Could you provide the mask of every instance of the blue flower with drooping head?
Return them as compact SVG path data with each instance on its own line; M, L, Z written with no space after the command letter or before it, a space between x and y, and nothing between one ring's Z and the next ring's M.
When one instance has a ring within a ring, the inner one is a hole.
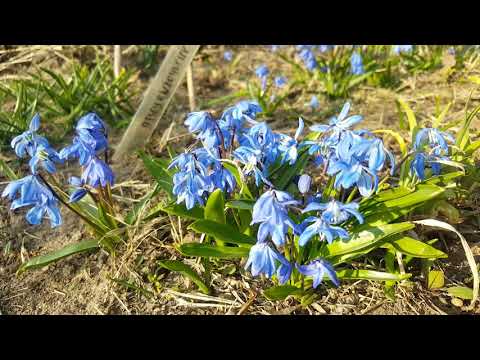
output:
M265 274L266 277L270 278L275 273L276 269L276 261L278 256L277 252L270 247L267 243L257 243L250 248L249 256L245 266L246 271L251 266L251 272L254 277L260 274Z
M262 78L267 77L269 73L269 71L268 67L264 64L256 68L255 73L257 77Z
M363 216L359 213L358 209L359 207L358 203L353 202L346 204L340 202L333 199L327 203L322 203L312 202L307 205L307 207L301 212L305 213L313 211L322 211L322 217L331 224L339 224L344 222L353 216L357 219L360 224L363 224Z
M415 153L414 158L410 164L410 168L417 176L421 180L425 180L425 166L430 165L434 174L439 175L441 168L439 161L449 161L449 147L448 142L454 142L453 136L447 132L443 132L435 128L424 128L417 132L414 143L414 149Z
M280 263L279 267L277 269L277 277L280 285L282 285L286 283L290 278L293 270L293 265L284 257L280 254L277 253L277 259Z
M281 152L282 156L282 162L288 162L291 166L296 162L298 155L298 150L300 146L298 139L303 131L304 127L304 123L302 118L299 118L299 124L296 132L294 138L285 135L281 135L280 142L277 149Z
M80 118L78 121L75 129L79 139L93 148L95 152L106 150L108 148L107 131L105 124L101 118L95 113L91 112Z
M52 228L61 225L61 219L60 212L58 208L58 202L53 193L35 175L30 175L21 179L10 182L4 190L1 197L6 197L10 200L13 200L11 207L12 210L27 206L34 206L26 213L26 218L29 223L33 225L39 224L45 214L50 220ZM15 198L19 192L20 196L15 199Z
M185 124L187 126L190 133L197 134L197 138L201 140L205 147L208 148L218 147L222 142L220 131L221 131L216 122L216 121L209 112L203 111L193 112L188 115Z
M41 223L42 219L46 216L50 221L52 228L56 227L62 224L62 220L60 211L58 207L58 201L54 198L51 197L44 194L40 194L40 200L27 212L26 217L27 221L32 225L37 225Z
M63 160L67 160L73 158L78 158L80 166L84 166L92 157L96 156L95 148L91 145L83 141L82 141L80 137L76 136L73 140L72 145L67 146L59 152L59 158Z
M49 142L43 137L36 134L40 126L40 114L35 114L30 123L28 130L17 136L13 138L11 142L11 146L14 150L17 156L21 158L25 157L25 153L32 157L35 154L37 147L41 145L45 147L50 147Z
M232 61L233 57L233 55L232 51L225 51L223 55L224 60L228 62Z
M298 55L305 65L309 71L312 71L319 66L317 62L313 51L314 45L296 45L298 51L299 51Z
M51 147L41 144L37 146L33 155L29 162L29 164L32 174L37 174L37 166L39 165L42 167L48 172L52 174L56 172L55 163L63 163L63 160L59 156L57 152Z
M113 186L115 177L113 172L109 165L102 160L96 157L92 157L86 164L83 170L81 177L81 181L86 184L94 188L98 188L99 186L106 187L108 183L108 185Z
M309 217L302 222L304 229L301 233L300 237L298 242L300 246L305 246L311 239L313 237L318 235L321 241L326 240L329 244L333 242L334 239L339 238L344 239L348 239L349 235L347 231L342 228L337 226L333 226L322 216L320 217ZM305 226L305 224L308 224L311 223L311 225Z
M225 148L230 149L235 136L240 144L243 140L243 135L248 129L244 127L245 121L251 123L255 123L256 114L262 112L262 109L258 103L254 101L241 101L234 106L227 108L223 113L219 121L219 125L222 131L225 142Z
M313 95L309 103L309 106L314 110L318 109L320 105L319 101L317 97L318 96Z
M80 200L88 193L87 189L84 187L85 185L81 178L75 177L70 177L69 180L70 185L74 186L76 188L75 189L71 194L69 198L69 202L72 203L78 202Z
M177 204L183 203L184 201L187 209L192 209L196 203L203 205L205 201L204 196L213 190L213 185L207 170L207 167L192 153L186 152L176 157L171 163L168 168L177 167L179 171L173 176L173 194L177 196Z
M301 175L298 181L298 188L301 194L303 194L303 195L309 192L311 186L312 180L312 179L309 175L305 174L304 174L302 175Z
M274 82L276 87L280 88L284 87L287 83L287 78L284 76L277 76L276 78L275 76Z
M319 258L313 261L307 265L297 265L297 268L300 273L306 276L311 276L313 280L312 288L316 288L322 282L325 275L332 281L334 285L338 287L340 283L333 267L328 261Z
M404 53L412 52L413 48L413 45L394 45L392 49L393 53L397 55Z
M350 61L351 65L351 73L354 75L360 75L364 74L363 61L361 56L360 53L356 52L354 52L351 57Z
M285 237L288 231L288 228L295 229L295 223L288 217L288 206L297 205L299 202L293 199L291 195L285 192L274 190L269 190L261 195L253 207L252 218L251 225L260 223L257 235L257 242L266 242L269 235L274 243L278 246L285 244Z

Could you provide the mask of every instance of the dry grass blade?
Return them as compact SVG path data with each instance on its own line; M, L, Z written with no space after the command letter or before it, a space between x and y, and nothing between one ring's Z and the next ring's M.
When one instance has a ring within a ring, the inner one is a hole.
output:
M239 304L235 301L230 300L217 297L210 296L201 294L187 294L174 291L174 290L169 289L165 291L172 296L176 297L180 297L203 301L208 301L226 304L229 305L237 305Z
M438 228L446 230L453 232L460 238L462 246L465 252L467 260L472 272L474 285L473 288L473 297L470 304L469 308L472 310L479 295L480 281L479 275L476 263L471 249L463 235L458 232L454 227L447 223L438 220L432 219L426 219L413 222L415 223Z

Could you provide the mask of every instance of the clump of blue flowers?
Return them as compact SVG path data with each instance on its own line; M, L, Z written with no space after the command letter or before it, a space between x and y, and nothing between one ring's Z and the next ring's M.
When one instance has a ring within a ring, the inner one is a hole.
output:
M69 205L77 202L89 193L98 201L104 202L109 210L113 209L110 190L114 183L114 173L106 162L100 158L100 154L104 154L107 159L108 144L106 127L103 121L94 113L89 113L79 119L75 129L76 135L73 140L72 144L58 152L50 145L47 139L38 134L40 127L40 115L36 114L32 119L28 130L12 139L11 145L17 156L21 158L30 157L29 164L30 174L21 179L10 182L3 191L2 195L12 201L11 209L14 210L25 207L31 207L26 214L26 220L33 225L39 225L43 219L49 219L52 228L62 224L62 217L58 204L62 203L83 219L88 219L79 209ZM60 185L54 176L57 172L57 165L74 158L78 160L82 172L80 177L70 177L69 184L75 189L69 197L65 197L65 192L60 189Z
M302 118L298 118L298 128L292 136L273 131L266 122L259 121L257 116L263 110L255 101L243 101L229 108L218 118L207 112L195 112L188 115L184 124L202 146L189 149L172 160L170 167L178 169L173 178L173 192L176 196L178 205L184 203L187 210L204 205L210 193L220 188L228 199L233 199L239 185L226 163L235 163L245 184L258 196L253 207L251 223L256 232L257 243L251 248L246 267L255 276L262 274L269 278L275 276L280 284L285 284L295 276L312 277L313 287L318 286L326 275L336 286L339 281L331 264L323 258L302 259L295 247L305 248L314 244L329 244L336 240L348 241L350 234L345 224L353 218L359 223L364 223L357 201L342 201L333 198L327 202L322 202L322 192L313 192L313 177L306 173L299 176L295 188L288 191L278 187L276 169L280 166L294 166L301 159L310 158L313 168L320 167L324 186L329 181L325 177L334 179L334 187L346 195L358 189L361 196L371 196L378 188L379 178L386 167L387 157L393 169L394 163L393 155L384 146L382 140L365 130L354 130L353 126L362 121L362 115L349 116L350 104L346 103L338 116L333 117L328 124L313 125L308 140L302 137L306 125ZM260 78L268 76L268 70L261 66L256 72ZM322 184L317 184L317 188L323 191Z

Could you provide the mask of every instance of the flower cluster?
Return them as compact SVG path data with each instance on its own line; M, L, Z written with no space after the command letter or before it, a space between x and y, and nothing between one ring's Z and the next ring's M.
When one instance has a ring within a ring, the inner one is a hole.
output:
M414 147L414 157L410 164L410 169L419 179L424 180L425 178L425 169L427 165L430 165L432 171L436 176L440 173L442 161L449 161L449 149L448 142L454 142L453 136L447 132L443 132L435 128L425 128L418 131L415 138Z
M77 188L70 196L70 202L76 202L86 195L88 187L97 188L114 184L114 174L108 165L97 156L99 152L107 150L108 145L105 124L94 112L81 117L76 126L76 135L71 145L58 152L51 147L47 139L37 134L40 127L40 117L37 113L31 121L29 129L12 140L11 145L18 157L23 158L27 155L30 156L29 166L31 174L21 179L10 182L1 195L12 201L11 209L13 210L23 207L32 206L26 215L27 221L33 225L38 225L45 217L49 219L52 227L61 226L62 220L59 208L59 201L64 201L42 173L44 170L49 177L57 172L56 164L63 164L68 158L78 158L83 170L81 178L74 177L70 178L70 184Z
M261 90L263 95L269 88L269 82L271 73L267 66L263 64L257 67L255 71L255 76L260 79L261 85ZM278 75L273 78L272 84L274 85L274 90L279 90L283 88L287 85L288 81L286 77L282 75ZM275 101L276 97L276 93L272 93L269 100L271 103Z

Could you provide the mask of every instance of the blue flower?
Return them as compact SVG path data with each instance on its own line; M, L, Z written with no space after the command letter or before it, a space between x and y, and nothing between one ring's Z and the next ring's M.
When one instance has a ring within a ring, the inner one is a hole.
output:
M111 168L105 162L100 159L96 157L91 157L84 167L81 177L81 181L86 184L94 188L98 188L99 186L106 187L108 183L108 185L113 186L115 177L113 172Z
M320 105L317 96L313 95L310 101L309 106L314 110L318 109Z
M80 136L76 136L73 140L72 145L67 146L59 152L59 158L63 160L67 160L71 158L78 158L80 166L84 166L91 158L96 156L94 144L91 145L81 140Z
M318 235L321 241L326 240L329 244L333 242L334 239L338 237L342 239L348 239L349 237L348 232L344 229L337 226L333 226L323 217L309 217L302 222L306 224L311 223L311 225L306 226L300 236L298 242L300 246L305 246L310 240L314 236Z
M93 148L95 152L103 151L108 148L107 131L106 126L101 118L95 113L91 112L80 118L77 123L76 128L76 132L80 140L88 145Z
M288 231L288 228L295 229L295 223L289 218L287 206L299 204L291 195L285 192L274 190L269 190L261 195L253 207L252 218L251 224L261 223L260 224L257 235L257 242L266 242L269 235L274 243L278 246L285 244L285 237Z
M413 45L394 45L392 50L394 54L398 55L401 53L407 53L412 51L413 49Z
M351 73L354 75L360 75L364 74L363 62L362 59L361 55L357 52L354 52L352 55L350 60L351 64Z
M76 188L71 194L69 198L69 202L72 203L78 202L80 200L87 194L87 189L84 188L84 184L85 185L81 179L82 178L74 177L70 177L69 181L70 185L74 186Z
M203 205L204 203L204 196L213 190L213 185L207 171L206 167L202 162L198 160L194 154L186 152L176 157L169 166L169 169L176 166L179 170L173 177L173 194L177 196L177 204L183 203L184 201L187 209L192 209L196 203Z
M299 118L299 123L298 128L293 139L290 136L282 135L278 149L282 154L282 161L284 162L288 161L291 166L296 162L298 156L298 152L299 144L298 139L303 131L304 127L304 123L302 118Z
M269 72L269 70L267 66L263 64L258 67L257 68L255 71L256 76L259 78L264 78L268 76Z
M26 218L29 223L33 225L39 224L45 214L50 220L52 228L61 224L61 219L60 212L58 208L58 203L52 192L34 175L30 175L19 180L13 181L9 183L2 193L2 197L6 197L10 200L13 200L20 192L20 196L12 202L11 209L13 210L27 206L34 206L26 213Z
M327 275L334 285L338 287L340 283L333 267L330 263L323 259L318 258L307 265L297 265L297 268L300 273L306 276L311 276L313 280L312 288L317 288L323 280L324 276Z
M282 76L278 76L274 78L275 85L276 87L281 88L287 84L287 80L286 77Z
M312 45L297 45L297 50L299 51L298 55L304 63L308 70L312 71L319 66L318 65L314 54L313 51L314 46Z
M395 167L395 160L393 154L385 148L382 140L377 138L371 139L365 139L353 134L350 141L351 147L350 149L343 149L343 158L353 156L363 161L368 162L368 168L374 172L380 172L383 168L387 157L387 155L390 161L392 175ZM346 148L349 144L341 144Z
M28 130L17 136L13 138L11 142L11 146L14 150L17 156L21 158L25 157L26 152L30 156L34 155L37 147L41 145L45 147L49 147L48 141L43 137L36 134L39 128L40 124L40 114L35 114L30 123Z
M448 142L446 141L454 142L454 139L452 135L446 132L443 132L435 128L425 128L418 131L415 138L414 147L414 151L422 150L426 146L434 148L440 148L443 152L448 153L449 149Z
M32 174L37 174L37 166L40 165L48 172L52 174L56 172L55 163L60 163L64 162L60 158L56 151L49 146L47 147L42 144L37 146L33 155L29 162L29 164Z
M339 224L344 222L353 216L357 219L360 224L363 224L363 217L358 211L359 206L357 203L353 202L346 204L340 202L333 199L327 203L322 203L312 202L308 204L306 208L302 212L304 213L314 211L322 211L322 217L326 220L331 224Z
M280 285L282 285L286 283L290 278L293 270L293 267L291 263L281 255L277 253L277 259L280 263L279 267L277 269L277 277Z
M298 188L301 194L305 194L309 192L311 186L312 180L312 179L309 175L305 174L301 175L298 181Z
M193 112L188 115L185 124L187 126L190 133L197 134L198 139L200 139L206 148L211 148L219 146L221 143L220 129L211 114L205 111L198 112Z
M222 115L219 121L219 125L222 130L223 136L225 140L225 148L229 150L235 136L240 143L242 141L243 135L246 130L244 127L245 120L251 123L255 122L256 114L262 112L262 109L258 103L254 101L241 101L234 106L227 108Z
M228 62L232 61L233 57L233 55L232 51L225 51L223 56L224 60L228 61Z
M26 213L26 218L29 223L33 225L37 225L41 223L42 219L46 216L50 221L52 228L56 227L62 224L62 220L57 200L50 197L44 194L40 194L40 200Z
M367 197L371 195L378 186L378 177L369 167L364 165L353 156L349 160L339 159L330 159L327 174L331 176L336 175L334 187L337 189L343 188L348 189L355 184L358 188L361 195Z
M252 147L246 146L240 146L234 151L233 156L241 162L244 166L242 170L242 173L247 176L251 175L252 173L255 177L255 182L258 187L262 182L268 185L271 185L270 181L267 179L268 175L268 169L263 162L263 154L261 149L256 149Z
M248 259L245 266L246 271L251 266L251 272L254 277L260 274L265 274L269 279L274 273L275 275L276 267L277 253L266 243L256 243L250 250Z

